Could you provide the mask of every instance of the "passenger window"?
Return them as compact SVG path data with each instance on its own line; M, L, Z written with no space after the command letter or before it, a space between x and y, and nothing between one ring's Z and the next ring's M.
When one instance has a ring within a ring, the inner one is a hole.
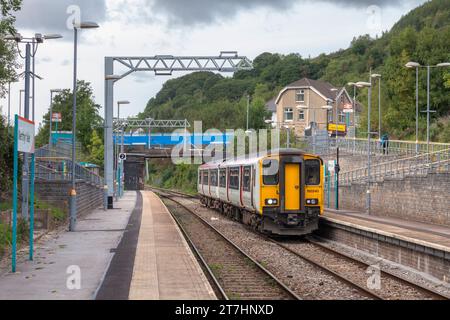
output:
M264 185L278 185L279 181L279 164L278 160L271 160L267 159L263 161L263 181Z
M217 171L215 170L210 172L210 182L211 186L212 186L216 187L217 185Z
M220 174L219 183L221 188L226 188L226 169L220 169Z
M319 185L320 183L320 169L321 165L319 160L313 159L315 160L306 160L305 163L305 171L306 185Z
M231 168L229 171L229 185L230 189L238 190L239 188L239 168Z
M250 191L251 179L251 167L244 167L243 174L243 191L247 191L248 192Z
M204 185L208 185L209 184L208 177L208 173L206 170L203 175L203 183Z

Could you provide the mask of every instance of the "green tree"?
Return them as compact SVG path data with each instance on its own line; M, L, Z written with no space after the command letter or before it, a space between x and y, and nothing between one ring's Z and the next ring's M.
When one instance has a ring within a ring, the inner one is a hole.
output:
M95 164L101 167L103 166L104 156L104 145L102 139L99 135L97 131L98 130L94 130L92 135L91 138L90 143L88 146L88 155L89 153L88 159L87 157L88 162Z
M88 152L88 146L90 145L93 132L101 127L102 119L99 114L100 107L94 100L93 91L89 82L79 80L77 88L77 140L81 145L84 152ZM72 119L73 93L68 89L67 89L54 97L53 112L60 112L62 115L62 122L58 124L58 131L72 131ZM46 144L49 136L49 125L50 111L43 116L43 124L38 133L36 140L38 146Z
M20 9L21 0L0 0L0 11L2 16L0 22L0 98L4 96L6 91L6 86L9 81L13 80L16 76L14 69L18 67L16 60L16 52L14 44L9 41L3 40L4 36L14 34L15 32L14 24L15 20L13 13Z

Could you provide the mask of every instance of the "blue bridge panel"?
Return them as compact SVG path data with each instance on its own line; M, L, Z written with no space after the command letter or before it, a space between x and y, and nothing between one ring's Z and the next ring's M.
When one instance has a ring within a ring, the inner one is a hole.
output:
M234 136L233 134L191 134L186 136L182 134L161 134L141 135L135 135L124 134L124 145L132 146L136 145L165 146L173 146L184 143L185 138L188 139L188 144L207 145L214 143L218 143L227 144L231 142ZM122 140L121 135L117 134L114 137L114 143L121 144Z

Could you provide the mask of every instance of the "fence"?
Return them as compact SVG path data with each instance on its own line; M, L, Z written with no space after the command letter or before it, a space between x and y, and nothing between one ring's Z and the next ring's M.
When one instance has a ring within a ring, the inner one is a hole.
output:
M35 172L36 180L53 181L72 181L72 175L71 145L58 143L58 145L51 147L47 145L37 149L35 153L36 159L36 165ZM75 176L76 180L79 180L99 186L103 186L104 182L103 178L94 172L82 166L78 162L75 165Z
M377 182L382 181L387 178L397 178L402 179L407 176L422 176L431 173L450 173L450 147L448 149L406 158L395 160L374 165L371 167L370 178L370 182ZM366 167L344 172L339 174L339 183L343 185L348 185L355 182L367 182L368 178L368 169Z

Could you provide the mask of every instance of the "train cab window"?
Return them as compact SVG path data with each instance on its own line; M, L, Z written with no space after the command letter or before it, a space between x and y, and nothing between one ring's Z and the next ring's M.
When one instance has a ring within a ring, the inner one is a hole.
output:
M203 171L199 171L198 176L198 184L202 184L202 179Z
M239 168L230 168L229 171L229 188L232 189L239 190Z
M319 160L306 160L305 163L305 173L306 185L319 185L320 183L320 169L321 165Z
M218 175L217 170L211 170L210 173L210 185L216 187L217 187L218 183Z
M249 167L244 167L243 174L243 191L249 192L250 191L251 181L251 167L247 166Z
M208 177L208 171L204 171L203 174L203 185L207 185L209 184Z
M220 169L219 178L219 184L221 188L226 188L226 169Z
M263 161L263 181L264 185L278 185L279 181L279 164L278 160L273 160L267 159Z

